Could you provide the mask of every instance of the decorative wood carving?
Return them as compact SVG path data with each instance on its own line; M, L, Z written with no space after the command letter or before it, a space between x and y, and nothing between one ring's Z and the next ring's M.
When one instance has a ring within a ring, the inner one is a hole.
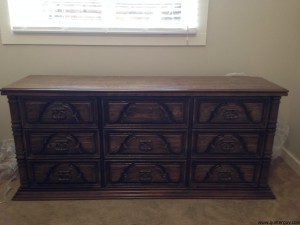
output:
M226 122L230 123L235 122L241 123L239 122L248 123L253 123L251 116L246 107L243 103L237 102L221 102L216 108L209 119L208 122L212 123L221 122Z
M249 153L248 149L243 140L239 135L227 134L222 134L220 135L219 135L210 143L208 149L207 147L206 153L245 153L245 152Z
M57 184L64 183L88 183L79 167L74 164L70 163L57 163L48 170L45 180L40 183L44 184L47 183L54 184L59 183Z
M139 140L139 148L141 152L151 152L153 149L153 145L152 140ZM168 149L168 147L166 144L166 148Z
M120 147L116 153L123 153L133 148L137 148L141 152L143 152L148 153L153 151L154 150L154 146L157 143L153 143L153 140L147 139L141 135L137 135L133 133L126 138L120 146ZM152 138L154 135L155 139L154 142L159 142L159 149L160 149L168 153L170 153L177 154L171 150L173 149L170 146L170 145L163 135L159 134L152 134Z
M172 182L169 177L169 175L166 171L166 170L163 165L157 164L152 164L145 166L141 167L138 165L134 163L133 163L126 167L124 171L121 175L120 180L117 182L126 183L159 183L164 182L162 183Z
M125 106L121 112L119 117L115 123L141 123L139 122L145 123L145 122L149 123L153 122L158 123L177 123L174 119L172 114L166 105L160 102L147 103L135 102L130 102ZM142 116L142 119L136 117L137 115Z
M81 143L79 141L74 135L70 134L64 134L60 133L58 134L54 134L45 140L44 145L42 149L42 152L59 154L60 153L80 153L84 152L86 153L82 147Z
M82 120L80 116L80 112L71 104L66 102L51 102L47 104L46 104L40 115L39 121L43 122L47 122L51 121L55 122L66 121L71 121L77 123L82 122Z
M149 157L150 155L155 156L164 156L171 155L178 156L186 154L186 132L178 131L154 131L148 132L150 131L143 132L135 129L131 131L118 131L116 132L112 131L108 131L105 135L107 137L108 141L105 146L105 149L108 157L128 156L135 155L141 157Z
M80 113L76 110L76 108L69 103L65 102L51 102L47 104L42 112L41 112L39 121L40 120L42 122L50 120L57 121L55 122L64 121L70 121L77 122L77 123L82 121L80 117Z
M209 170L209 171L203 181L204 182L219 182L223 183L234 182L245 182L243 175L237 166L233 165L225 164L219 164L214 166Z

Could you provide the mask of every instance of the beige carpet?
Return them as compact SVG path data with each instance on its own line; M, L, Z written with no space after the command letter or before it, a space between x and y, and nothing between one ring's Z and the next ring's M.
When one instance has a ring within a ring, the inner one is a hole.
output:
M273 163L270 181L270 184L277 199L273 200L183 200L112 200L82 201L10 201L0 205L0 225L203 225L249 225L256 224L260 221L299 221L300 225L300 177L287 166L280 158ZM19 181L14 181L13 186L13 190L9 195L10 199L15 192ZM0 188L1 194L4 188L3 184Z

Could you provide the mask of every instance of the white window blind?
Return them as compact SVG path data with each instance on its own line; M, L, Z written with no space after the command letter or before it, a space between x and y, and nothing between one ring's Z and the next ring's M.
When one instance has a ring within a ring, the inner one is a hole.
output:
M8 0L11 29L15 32L73 32L118 33L144 33L165 34L196 33L198 28L199 20L199 13L198 0L59 0Z

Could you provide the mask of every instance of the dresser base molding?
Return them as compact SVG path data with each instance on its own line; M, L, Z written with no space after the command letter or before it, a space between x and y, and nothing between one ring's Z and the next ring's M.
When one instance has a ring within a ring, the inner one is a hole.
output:
M151 189L153 190L145 189L127 189L123 188L117 189L102 189L98 191L51 191L43 191L19 190L14 196L13 200L17 201L38 200L90 200L113 199L276 199L269 187L264 188L254 188L236 189L232 188L228 189L214 189L210 188L204 189L188 189L190 190L182 189Z

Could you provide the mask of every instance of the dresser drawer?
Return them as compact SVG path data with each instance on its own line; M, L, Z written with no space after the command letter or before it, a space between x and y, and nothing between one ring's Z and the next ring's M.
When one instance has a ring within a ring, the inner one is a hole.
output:
M23 100L23 111L26 125L43 125L43 124L48 126L55 125L59 126L63 125L90 124L96 123L96 104L96 99L92 98L69 98L61 97L63 98L56 97L58 98L35 98L27 99L27 98Z
M126 98L122 99L105 99L104 103L105 117L105 124L110 125L144 125L165 125L180 125L182 126L187 125L188 107L188 100L184 98L168 99L170 98Z
M106 131L105 136L105 140L107 140L107 143L105 143L105 148L107 157L134 156L144 157L155 156L159 157L168 156L182 156L186 154L187 143L186 138L186 132L182 131L143 131L135 130L127 131L121 130L119 131Z
M53 132L41 130L42 131L26 131L27 148L30 156L70 156L74 157L76 156L80 157L85 156L99 155L98 131L75 131L71 130L67 131L60 130L59 132Z
M30 162L30 174L32 177L32 187L68 188L72 186L76 187L93 186L100 186L100 168L98 162L79 162L71 161L67 162L63 161L41 161L36 162Z
M269 107L269 102L268 98L252 98L246 97L242 98L232 97L226 98L196 98L195 102L194 125L196 127L231 127L229 128L238 127L249 127L262 128L266 127L268 117Z
M257 185L258 180L261 166L259 162L255 162L249 161L245 162L237 161L228 161L222 160L222 162L218 161L192 161L191 178L191 185L199 185L203 186L208 185L222 185L223 187L240 185L253 186Z
M192 151L193 157L260 157L263 148L264 142L265 133L262 131L255 131L257 132L249 131L241 131L223 130L218 132L212 131L195 131L193 134L193 144Z
M184 185L185 173L185 161L177 162L165 162L159 161L153 162L149 161L145 162L127 161L108 161L106 164L107 176L106 181L108 186L135 186L133 187L142 186L142 187L149 186L180 186Z

